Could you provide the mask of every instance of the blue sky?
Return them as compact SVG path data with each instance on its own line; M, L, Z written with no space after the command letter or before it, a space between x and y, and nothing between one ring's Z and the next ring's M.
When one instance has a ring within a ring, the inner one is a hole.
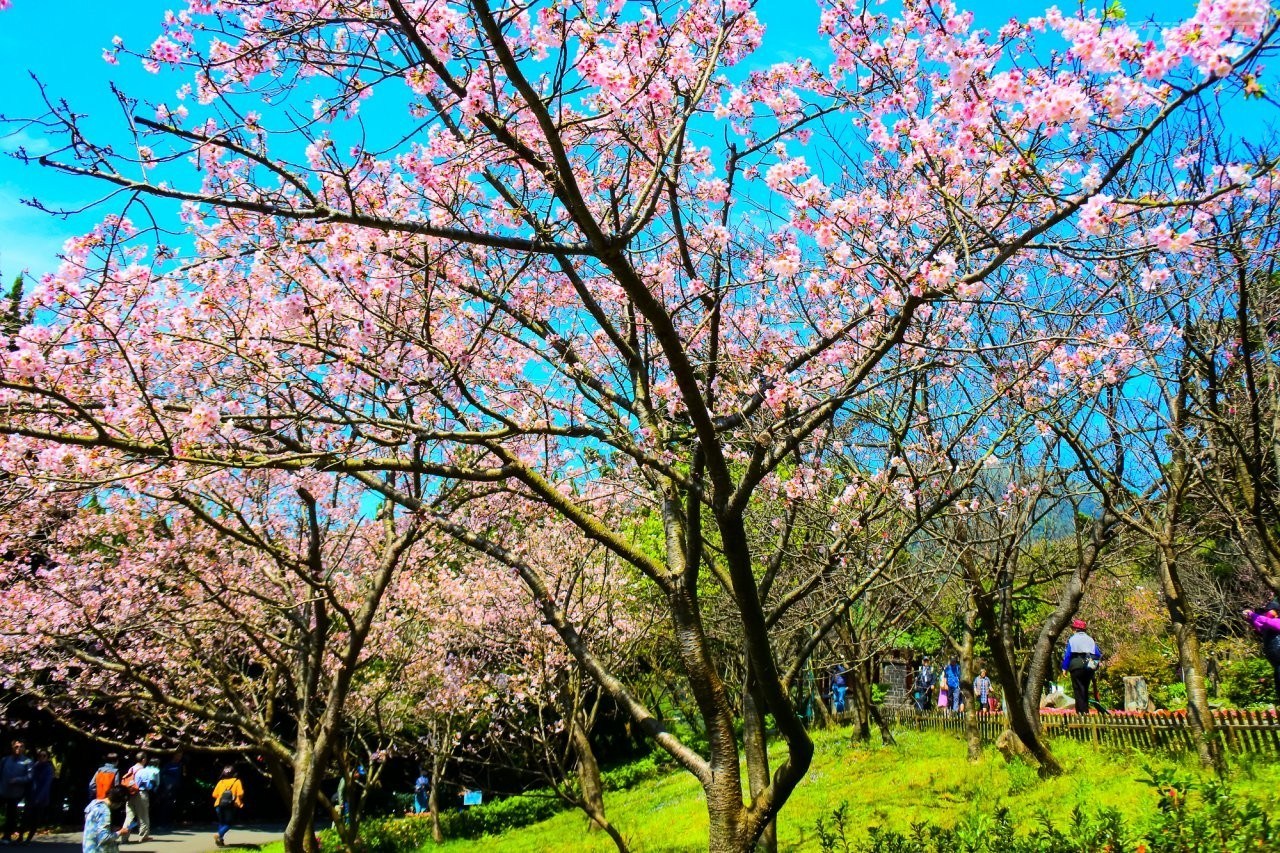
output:
M120 117L109 88L112 81L130 94L148 100L169 100L186 78L175 72L149 73L129 59L114 67L102 61L102 52L118 34L134 49L144 49L159 32L159 23L168 8L181 8L174 0L131 0L107 5L98 0L65 0L53 5L44 0L13 0L13 8L0 14L0 112L9 118L36 115L43 111L38 88L29 75L34 72L46 84L51 97L64 98L105 132L120 125ZM0 268L6 282L22 269L38 276L56 264L56 254L65 238L86 230L108 207L67 221L20 205L19 199L37 196L52 207L80 207L96 199L104 188L91 181L77 180L0 156ZM823 46L814 36L818 7L809 0L761 0L759 12L769 31L758 61L765 64L802 55L819 56ZM994 28L1015 16L1024 17L1042 12L1042 4L996 0L961 3L974 9L980 24ZM1125 2L1131 20L1152 17L1170 21L1190 14L1195 4L1189 0ZM16 131L12 126L0 128L0 155L23 145L34 154L48 147L36 130Z

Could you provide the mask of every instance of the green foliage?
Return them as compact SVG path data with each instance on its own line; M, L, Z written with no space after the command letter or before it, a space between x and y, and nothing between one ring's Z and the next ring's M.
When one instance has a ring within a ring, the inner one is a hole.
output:
M1103 674L1111 694L1115 696L1123 696L1123 678L1127 676L1140 676L1144 678L1153 699L1159 704L1161 699L1160 688L1179 682L1175 670L1177 657L1160 643L1147 642L1127 645L1117 650L1107 661Z
M1039 780L1038 769L1026 761L1018 760L1011 763L1008 767L1008 792L1010 796L1016 796L1032 789Z
M1237 706L1244 706L1268 702L1273 698L1274 682L1273 669L1265 659L1258 657L1249 657L1228 662L1221 667L1219 689L1221 695Z
M1156 686L1150 693L1151 697L1158 707L1170 710L1184 710L1187 705L1187 690L1184 682L1176 681Z
M1224 782L1214 778L1199 784L1189 775L1176 769L1150 770L1146 781L1160 793L1157 815L1149 829L1147 850L1151 853L1241 853L1245 851L1280 851L1280 823L1273 819L1267 806L1253 799L1234 796ZM1194 802L1191 793L1198 790L1201 796Z
M432 830L429 816L417 815L409 818L385 818L369 819L362 822L356 847L358 853L402 853L419 849L432 842ZM335 853L341 849L340 841L334 830L324 830L320 835L322 853Z
M1076 807L1062 830L1056 827L1047 813L1041 813L1038 825L1028 833L1019 833L1007 807L999 806L990 812L977 810L964 817L952 829L918 823L905 833L874 826L869 830L866 842L859 846L847 848L868 853L1007 853L1093 853L1097 851L1120 851L1128 849L1128 834L1123 817L1117 810L1106 808L1089 811Z
M887 689L883 684L877 683L871 683L871 703L877 705L882 704L887 694Z
M1045 810L1040 812L1036 826L1028 832L1019 832L1008 807L1000 804L989 810L978 808L961 818L953 828L916 822L908 832L873 826L862 844L849 844L844 824L849 810L847 801L816 823L822 853L1072 853L1138 851L1142 853L1243 853L1247 851L1280 851L1280 823L1272 818L1268 806L1254 799L1235 796L1223 780L1213 779L1200 783L1184 769L1167 767L1147 770L1146 783L1156 790L1159 797L1154 817L1142 828L1130 824L1117 808L1086 809L1076 805L1069 818L1059 827Z
M923 850L914 834L963 826L968 838L1005 807L1018 837L1044 832L1042 813L1051 813L1054 827L1070 840L1074 831L1068 824L1073 809L1079 805L1087 821L1095 823L1105 817L1100 808L1114 809L1123 816L1129 844L1123 853L1138 853L1156 816L1160 796L1154 787L1139 782L1135 770L1144 760L1158 768L1177 767L1194 780L1208 779L1192 754L1097 748L1091 744L1064 739L1053 740L1054 753L1066 771L1062 776L1039 780L1033 767L1020 763L1008 764L990 749L975 763L964 761L964 742L948 733L897 730L897 746L850 745L848 728L814 731L815 753L813 764L783 811L778 827L780 848L795 853L817 853L821 848L815 825L820 816L830 838L839 839L831 811L844 800L848 803L844 826L852 851L868 843L868 827L879 827L881 837L898 832L904 850ZM634 850L705 850L707 834L706 801L700 786L688 773L673 769L625 790L606 793L606 811ZM479 840L451 839L439 848L429 847L423 853L473 853L616 853L607 834L586 832L587 820L578 810L565 810L546 821ZM1234 756L1229 785L1240 801L1251 799L1280 816L1280 765L1268 754ZM786 755L782 745L772 744L771 755L778 762ZM912 826L924 816L928 824Z
M639 783L671 771L671 763L665 752L660 754L655 752L639 760L601 772L602 785L605 791L616 791L629 789Z
M549 818L566 808L564 801L551 789L538 789L441 815L442 830L447 838L477 838L527 826Z
M816 828L820 850L824 853L849 853L853 849L847 836L845 826L848 816L849 804L847 800L842 800L839 806L834 809L830 816L820 816L816 821Z

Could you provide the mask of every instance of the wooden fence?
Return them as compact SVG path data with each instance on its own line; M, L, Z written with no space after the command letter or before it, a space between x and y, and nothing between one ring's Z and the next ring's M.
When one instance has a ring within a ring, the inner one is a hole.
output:
M1050 737L1065 737L1101 745L1190 750L1194 748L1187 717L1182 713L1098 713L1086 715L1046 713L1041 715L1041 730ZM1275 711L1232 711L1214 711L1214 719L1228 750L1234 752L1280 752L1280 718ZM893 726L919 730L942 730L964 735L963 715L936 711L922 712L881 707L881 711ZM1005 714L996 712L979 712L979 730L984 741L993 742L1008 728ZM841 723L850 721L851 713L834 715Z

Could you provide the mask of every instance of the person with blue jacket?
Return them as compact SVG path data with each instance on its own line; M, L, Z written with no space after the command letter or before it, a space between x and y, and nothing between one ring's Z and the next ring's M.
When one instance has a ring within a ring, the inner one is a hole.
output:
M944 678L947 686L950 711L954 712L959 709L961 701L960 683L961 679L961 670L958 659L953 656L944 670Z
M1092 679L1102 657L1100 648L1094 639L1086 633L1087 624L1084 620L1076 618L1071 622L1074 632L1067 642L1061 669L1070 676L1077 714L1085 714L1089 713L1089 698Z

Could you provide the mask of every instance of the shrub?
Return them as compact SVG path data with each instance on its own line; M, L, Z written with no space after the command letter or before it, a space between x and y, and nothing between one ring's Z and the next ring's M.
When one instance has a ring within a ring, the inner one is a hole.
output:
M1250 657L1230 661L1220 667L1220 694L1237 706L1243 706L1268 702L1273 698L1274 680L1272 667L1265 659L1258 657Z
M669 762L665 760L666 754L659 755L654 753L636 761L602 772L602 785L605 791L616 791L628 789L643 781L650 779L669 771L670 767Z
M1243 853L1247 851L1280 851L1280 824L1271 817L1271 809L1255 800L1233 796L1224 782L1213 779L1199 787L1188 775L1174 769L1150 773L1146 781L1158 790L1160 798L1157 814L1149 829L1147 850L1151 853ZM1189 795L1198 788L1200 792L1199 803L1193 803Z
M850 843L844 827L848 804L844 804L816 823L822 853L1051 853L1091 853L1095 851L1151 853L1244 853L1248 851L1280 851L1280 819L1271 817L1277 807L1273 796L1269 801L1232 794L1227 784L1215 779L1198 785L1190 774L1178 769L1153 771L1149 767L1144 781L1156 789L1160 798L1154 815L1142 824L1129 826L1118 810L1107 808L1088 810L1077 807L1062 826L1057 826L1046 812L1039 815L1039 825L1028 833L1018 833L1006 807L971 811L951 829L917 822L907 833L876 826L869 829L864 842Z
M406 818L377 818L364 820L360 826L357 850L361 853L402 853L419 849L432 841L430 818L424 815ZM331 830L326 830L320 834L322 852L327 853L340 849L337 835Z
M537 789L524 793L441 815L442 829L447 838L476 838L489 834L499 834L505 831L530 825L551 817L566 808L564 801L551 789Z
M1120 851L1129 849L1129 834L1119 811L1104 808L1088 813L1079 808L1074 810L1065 831L1055 828L1047 814L1041 814L1040 825L1025 836L1017 833L1007 807L998 807L992 812L975 811L963 818L951 829L916 823L907 834L876 827L870 829L865 844L847 849L867 853L1093 853L1097 851Z

